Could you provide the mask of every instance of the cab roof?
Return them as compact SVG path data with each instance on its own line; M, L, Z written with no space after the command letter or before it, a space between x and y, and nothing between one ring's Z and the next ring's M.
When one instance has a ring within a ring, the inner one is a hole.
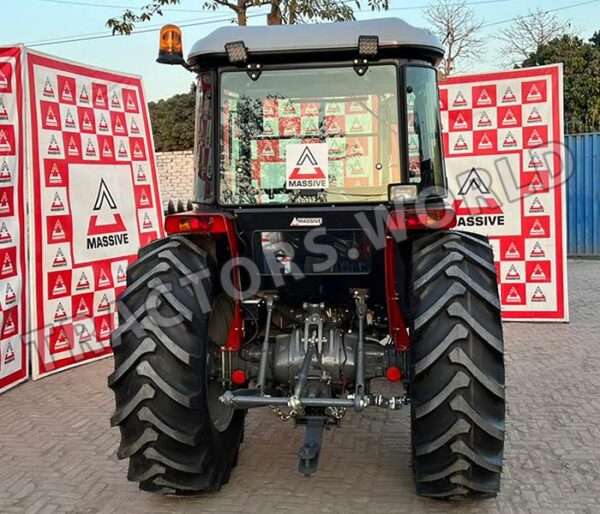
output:
M219 28L195 43L187 57L190 63L204 56L226 55L224 44L237 41L243 41L250 54L272 54L286 52L312 52L357 49L359 36L379 36L379 48L415 48L425 50L436 55L437 59L443 57L444 49L438 38L427 31L413 26L398 18L382 18L358 21L311 24L257 26L229 26Z

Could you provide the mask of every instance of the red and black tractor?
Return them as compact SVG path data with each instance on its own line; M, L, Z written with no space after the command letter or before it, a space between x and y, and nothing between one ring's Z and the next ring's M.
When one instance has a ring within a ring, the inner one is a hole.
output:
M277 417L305 427L305 441L298 452L300 473L311 476L317 469L324 430L339 425L347 410L411 408L412 462L417 494L438 498L491 497L499 490L504 438L504 377L502 325L492 248L484 236L451 230L457 218L449 205L443 155L436 67L445 52L436 38L395 18L343 23L284 26L219 28L195 44L186 62L181 55L181 31L172 25L162 28L159 62L183 65L197 74L194 209L166 217L167 236L144 247L127 271L127 288L118 300L119 325L112 335L115 369L108 380L117 400L112 424L120 427L119 458L129 458L129 478L145 490L179 494L215 491L228 482L242 443L247 409L270 408ZM373 390L386 377L395 396Z

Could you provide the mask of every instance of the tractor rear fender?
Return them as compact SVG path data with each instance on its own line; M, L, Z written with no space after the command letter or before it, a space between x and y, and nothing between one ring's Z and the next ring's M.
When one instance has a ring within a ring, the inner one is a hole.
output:
M406 241L412 232L436 229L441 230L452 228L456 225L456 212L446 204L441 205L416 207L406 206L391 210L387 219L384 258L386 302L390 335L398 351L407 351L410 345L410 341L405 318L400 305L400 292L405 289L399 282L397 270L401 251L399 247L402 241Z
M187 212L169 215L165 218L165 229L168 234L186 234L194 237L195 242L217 261L217 253L215 236L224 238L227 244L228 258L232 260L232 274L231 281L234 292L234 312L224 349L226 351L238 351L243 341L243 333L244 325L242 313L241 279L237 262L239 258L238 241L233 217L227 213L205 211L207 212Z

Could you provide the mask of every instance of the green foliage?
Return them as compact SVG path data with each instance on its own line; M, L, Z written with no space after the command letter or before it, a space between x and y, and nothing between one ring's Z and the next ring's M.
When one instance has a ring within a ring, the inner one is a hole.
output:
M238 25L247 25L248 11L257 7L270 6L270 12L266 17L268 24L287 24L302 23L312 21L345 21L354 20L354 9L361 9L361 1L373 11L378 10L387 10L389 6L389 0L353 0L349 1L329 0L200 0L199 5L203 10L216 11L223 7L234 13ZM113 34L131 34L135 28L136 24L151 20L155 15L162 16L162 9L166 6L179 4L181 0L152 0L149 4L144 6L138 14L127 8L119 17L110 18L106 24Z
M571 133L591 132L600 130L600 55L599 36L597 32L588 42L568 35L555 39L547 44L539 46L536 52L523 62L522 66L527 67L558 63L563 63L564 71L564 94L565 126L566 132Z
M162 99L156 102L149 102L148 106L150 114L156 152L192 150L194 143L195 97L195 89L193 85L190 92L173 96L167 99Z

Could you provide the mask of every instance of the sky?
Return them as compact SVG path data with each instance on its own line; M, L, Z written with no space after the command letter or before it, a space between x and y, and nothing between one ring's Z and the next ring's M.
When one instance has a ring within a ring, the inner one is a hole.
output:
M202 10L203 0L182 0L180 5L164 9L164 15L138 26L142 32L127 36L112 37L105 25L107 19L119 15L126 7L133 10L147 4L151 0L0 0L0 45L23 43L35 50L93 66L142 76L148 100L156 100L187 91L193 80L193 75L181 67L160 65L155 62L158 50L159 27L167 22L182 25L184 52L188 51L194 42L218 27L230 23L231 11L224 9L216 12ZM525 14L531 9L562 9L555 14L562 19L570 19L577 35L586 39L600 28L600 0L580 5L584 0L465 0L488 27L482 30L487 47L481 58L470 63L465 71L478 72L499 69L501 44L494 34L508 24L498 23ZM427 26L422 11L432 0L391 0L389 13L373 13L367 9L354 12L357 19L391 16L399 17L416 26ZM250 10L252 24L265 24L264 8ZM63 39L81 39L77 41L48 44ZM84 39L89 36L107 36L100 39Z

